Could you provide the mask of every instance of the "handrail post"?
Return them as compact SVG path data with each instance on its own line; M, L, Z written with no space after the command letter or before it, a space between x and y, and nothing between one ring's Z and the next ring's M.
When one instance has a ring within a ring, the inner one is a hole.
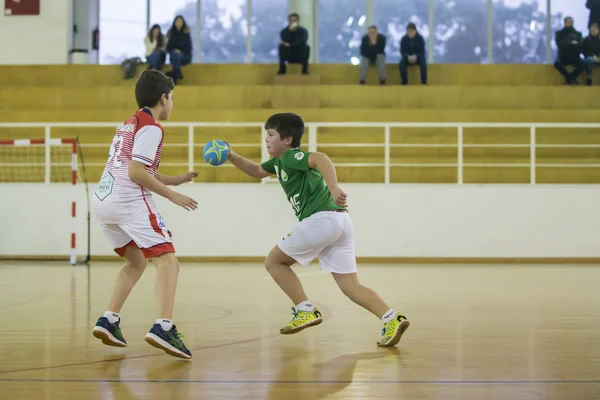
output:
M384 164L385 162L384 183L386 184L390 184L390 150L391 152L390 145L390 126L386 125L384 129Z
M188 171L192 171L194 170L195 162L195 148L194 127L191 123L188 127ZM193 179L191 182L194 183Z
M45 174L44 183L50 183L50 179L51 157L50 144L51 134L51 130L50 125L45 125L45 145L44 143L45 156L44 163L45 161Z
M317 150L317 125L314 123L309 123L308 126L308 151L311 152L316 152Z
M531 125L530 130L530 184L536 184L536 130L535 125Z
M261 158L261 163L265 162L269 160L269 155L267 150L265 141L266 137L266 131L261 126L260 131L260 138ZM261 183L265 184L268 178L269 177L261 179Z
M463 126L458 124L457 139L457 184L463 184Z

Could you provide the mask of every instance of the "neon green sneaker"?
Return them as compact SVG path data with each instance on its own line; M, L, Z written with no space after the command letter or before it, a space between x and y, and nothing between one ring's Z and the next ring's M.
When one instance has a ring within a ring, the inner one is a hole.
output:
M307 311L296 310L296 308L292 307L292 311L294 316L290 322L279 330L281 334L293 334L299 332L304 329L313 326L319 325L323 321L322 316L320 312L316 307L314 311Z
M380 347L391 347L396 345L400 340L405 331L407 330L411 323L403 316L398 314L394 319L384 324L384 328L382 330L382 338L376 343Z

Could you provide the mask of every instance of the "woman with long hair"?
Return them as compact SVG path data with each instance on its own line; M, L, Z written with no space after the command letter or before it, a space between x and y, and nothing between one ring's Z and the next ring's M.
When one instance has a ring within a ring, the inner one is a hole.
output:
M190 30L183 16L179 15L175 17L172 25L167 34L168 39L167 52L170 57L170 61L172 65L172 71L168 72L166 75L171 77L176 82L184 77L181 71L181 66L185 65L190 63L192 58L192 43L190 34Z
M152 27L145 38L146 53L145 55L149 68L152 69L161 70L162 66L166 59L165 44L164 36L159 25L155 23Z

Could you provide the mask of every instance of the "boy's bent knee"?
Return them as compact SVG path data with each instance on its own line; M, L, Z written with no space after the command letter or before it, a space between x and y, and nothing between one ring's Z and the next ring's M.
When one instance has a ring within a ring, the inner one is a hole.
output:
M153 258L153 260L156 266L173 266L178 268L179 264L177 259L175 255L175 253L164 253L160 255Z
M294 260L282 251L279 246L275 246L269 253L265 260L265 266L267 270L279 267L283 265L288 267L294 264L296 260Z

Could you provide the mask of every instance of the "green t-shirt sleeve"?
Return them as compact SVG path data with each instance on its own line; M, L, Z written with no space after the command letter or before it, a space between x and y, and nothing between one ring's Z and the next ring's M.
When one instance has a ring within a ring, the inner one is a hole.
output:
M292 170L307 171L310 169L308 164L308 160L310 153L308 152L298 151L294 153L290 153L286 154L282 161L284 169L288 170Z
M271 158L271 159L262 163L261 166L265 172L272 174L276 174L274 166L275 162L274 158Z

